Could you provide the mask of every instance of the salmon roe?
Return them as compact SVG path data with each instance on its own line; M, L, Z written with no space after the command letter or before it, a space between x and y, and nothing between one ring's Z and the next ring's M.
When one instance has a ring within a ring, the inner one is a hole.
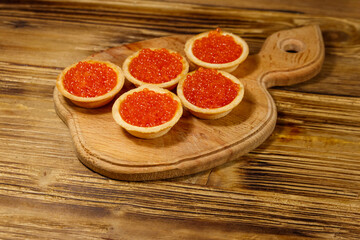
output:
M103 95L112 90L116 86L117 82L117 75L115 71L104 63L93 62L79 62L73 67L68 70L65 75L63 81L64 88L70 93L76 96L89 98Z
M192 51L195 57L205 62L210 63L218 64L231 62L237 59L241 56L243 50L241 46L237 44L232 36L226 35L222 35L220 28L210 32L207 37L205 37L195 40L193 44Z
M191 103L196 106L203 108L210 109L222 107L232 102L238 94L240 86L214 69L208 69L200 68L196 72L192 74L187 76L183 85L183 93L186 99Z
M141 91L132 93L132 94L127 96L124 101L120 104L120 108L119 112L124 121L132 125L142 127L151 127L160 125L165 123L169 121L173 118L178 107L178 102L172 98L171 94L165 93L158 93L154 91L145 88Z
M129 71L132 76L139 80L143 82L149 83L156 84L167 82L177 77L181 73L183 69L182 58L180 54L176 53L170 53L166 48L152 50L152 49L145 48L140 51L139 55L132 60L129 65Z

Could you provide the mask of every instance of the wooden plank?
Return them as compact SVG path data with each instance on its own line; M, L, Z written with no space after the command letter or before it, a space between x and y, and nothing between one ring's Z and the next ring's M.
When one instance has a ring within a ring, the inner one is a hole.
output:
M359 115L360 103L358 98L352 98L307 94L292 93L281 90L271 90L277 104L279 115L277 125L271 137L262 145L236 162L213 170L209 178L208 186L239 188L261 189L265 191L271 191L318 197L340 198L359 199L359 175L360 165L358 161L360 154Z
M151 221L153 226L166 226L165 220L172 226L178 222L190 223L194 222L204 226L217 224L222 233L229 226L233 226L234 232L239 232L248 226L251 234L257 233L261 227L263 232L272 234L281 233L285 235L296 234L300 236L323 237L327 238L337 236L353 237L359 234L359 206L357 200L349 200L335 201L330 198L314 198L307 196L286 195L271 192L244 190L240 192L201 188L194 185L185 185L161 182L149 183L124 183L120 184L111 180L90 178L86 175L71 173L54 172L50 175L35 175L29 179L21 175L17 178L25 178L23 183L12 183L7 179L1 178L2 181L6 180L7 184L1 186L1 191L7 195L1 195L0 200L5 209L2 213L6 220L2 220L5 226L8 221L16 226L30 225L29 233L44 236L41 232L49 228L53 229L57 232L69 233L75 235L83 231L74 231L85 225L89 235L91 231L98 234L106 234L111 228L117 227L124 230L123 225L134 219L138 222L143 221L140 227ZM40 186L33 185L42 178L48 178L47 184ZM52 226L41 225L49 220ZM203 234L195 231L191 232L197 236ZM33 175L33 171L28 171L29 175ZM13 207L15 211L8 211ZM61 229L70 229L67 232Z
M345 3L337 1L328 0L315 2L311 0L297 0L289 2L285 1L277 0L263 0L243 1L236 1L226 0L221 2L214 0L198 0L195 5L200 5L206 7L214 7L212 6L221 7L226 6L230 8L243 9L253 10L258 11L264 11L285 13L300 14L306 14L327 16L342 17L346 17L359 18L359 14L358 10L360 7L360 3L355 0L350 0ZM177 0L167 0L167 2L174 3L190 4L194 4L194 2L190 0L181 1Z
M145 239L166 238L203 239L303 239L311 238L340 239L356 239L360 235L359 216L360 127L358 71L359 60L359 23L357 1L338 2L332 1L311 4L307 1L297 1L292 5L278 1L268 4L267 0L258 0L247 3L234 2L211 2L194 4L187 1L169 2L139 1L137 6L131 1L94 1L90 4L83 1L63 2L29 1L1 2L0 10L0 154L0 239L62 239L67 237L73 239ZM271 137L258 148L240 159L210 171L191 176L164 181L137 183L110 180L89 170L78 161L67 128L57 116L53 107L52 94L57 74L66 66L89 55L120 44L179 33L196 33L219 26L243 36L250 44L251 54L258 52L265 38L275 31L308 24L320 23L326 47L326 56L322 71L314 80L291 87L283 87L270 90L279 112L277 125ZM317 4L325 5L318 9Z
M130 215L134 217L134 221L144 228L155 221L159 226L179 227L178 222L186 221L182 227L194 234L188 222L198 221L200 225L212 228L216 221L226 222L217 230L225 232L229 225L244 233L234 232L228 237L247 236L270 237L277 233L294 234L328 238L336 236L357 236L358 215L353 215L359 207L359 186L357 178L360 166L357 160L359 155L359 136L350 132L358 132L359 100L355 98L343 98L296 93L278 90L272 90L280 112L279 124L272 137L258 149L234 163L212 171L206 185L220 189L228 189L232 192L210 188L201 189L193 186L162 182L134 184L109 180L90 171L80 164L73 152L69 134L63 131L67 128L57 118L49 98L40 98L35 94L16 98L18 103L13 106L11 97L1 104L1 126L1 139L6 140L0 149L4 157L1 163L1 187L3 209L3 224L7 227L9 222L15 224L8 234L15 234L15 228L29 226L29 230L19 232L29 238L43 235L49 227L57 229L51 236L56 237L64 233L75 238L79 238L97 233L99 237L120 233ZM130 208L123 217L113 216L109 206ZM264 217L263 213L243 212L249 209L262 209L266 207L273 214L260 221ZM224 193L225 198L211 207L206 205ZM279 201L286 202L291 200L291 204L280 210L275 206ZM98 217L91 216L92 221L86 220L91 211L107 213ZM10 211L13 207L12 203L27 207L21 207L21 213ZM234 209L220 209L225 200ZM239 201L247 191L252 193L248 200ZM244 225L254 225L249 232L243 230ZM259 195L265 198L260 202L255 202ZM294 209L302 209L303 218ZM55 216L60 216L61 222L53 220ZM309 111L313 114L311 118L304 114ZM44 214L34 214L41 208ZM72 219L80 219L80 223L75 224ZM170 196L169 202L160 203ZM24 129L24 125L31 126L31 129ZM163 218L164 211L170 216ZM311 226L305 223L309 221L313 222ZM177 181L190 181L184 178ZM105 195L107 199L107 204L103 199ZM315 207L309 207L310 201ZM44 225L48 221L52 226ZM139 219L150 219L144 222ZM287 218L282 215L290 214ZM113 218L117 219L113 224Z
M312 23L320 23L326 47L326 56L322 72L316 78L309 82L285 89L315 93L351 96L360 96L357 81L358 67L360 61L358 57L359 47L357 42L359 19L328 18L315 16L306 16L286 13L266 14L238 9L229 9L225 12L223 8L195 9L188 9L182 5L174 10L162 5L163 11L150 12L149 7L138 7L124 3L118 5L114 3L103 6L101 14L96 13L94 5L63 5L59 3L53 3L52 5L34 4L12 5L4 5L0 8L3 24L0 28L7 37L2 40L2 45L6 47L0 57L0 61L21 64L27 64L31 62L36 65L61 69L92 54L120 44L134 42L141 40L178 33L185 33L192 34L211 29L219 26L242 36L249 42L251 54L257 53L266 37L276 31L300 26ZM53 5L57 6L56 11L52 9ZM169 22L174 26L169 28ZM33 55L35 50L39 55ZM193 15L199 16L194 20ZM21 32L22 38L17 37Z

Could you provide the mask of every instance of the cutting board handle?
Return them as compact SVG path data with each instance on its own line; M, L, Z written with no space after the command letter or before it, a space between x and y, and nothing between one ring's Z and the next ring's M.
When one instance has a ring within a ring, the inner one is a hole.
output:
M252 55L246 60L243 66L239 67L238 71L242 72L243 77L246 78L257 81L266 88L269 88L273 86L284 86L299 83L310 79L320 72L322 64L324 60L324 46L321 31L318 25L310 25L308 26L276 32L267 38L258 54ZM252 72L251 69L257 69Z

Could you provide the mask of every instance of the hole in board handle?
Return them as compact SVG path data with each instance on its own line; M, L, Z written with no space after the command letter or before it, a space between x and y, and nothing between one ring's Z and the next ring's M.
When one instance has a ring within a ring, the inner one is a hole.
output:
M302 41L295 39L283 39L279 44L279 48L283 51L289 53L298 53L304 50L305 49L305 45Z

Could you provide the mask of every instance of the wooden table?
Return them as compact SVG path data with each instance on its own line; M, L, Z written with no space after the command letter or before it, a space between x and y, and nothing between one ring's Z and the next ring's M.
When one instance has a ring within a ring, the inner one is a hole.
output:
M360 4L358 0L338 1L334 0L318 1L307 0L283 1L260 0L248 1L215 0L119 1L82 0L62 1L4 1L0 3L0 169L0 239L302 239L313 238L336 239L360 239L360 48ZM235 161L208 171L189 176L168 180L144 182L128 182L109 179L89 170L77 158L68 128L55 113L52 96L56 78L63 68L94 53L126 43L175 34L193 34L220 27L244 37L248 41L251 55L258 52L265 38L274 32L315 23L320 25L325 42L326 54L322 71L312 80L289 87L272 87L271 92L278 109L278 122L272 135L259 147Z

